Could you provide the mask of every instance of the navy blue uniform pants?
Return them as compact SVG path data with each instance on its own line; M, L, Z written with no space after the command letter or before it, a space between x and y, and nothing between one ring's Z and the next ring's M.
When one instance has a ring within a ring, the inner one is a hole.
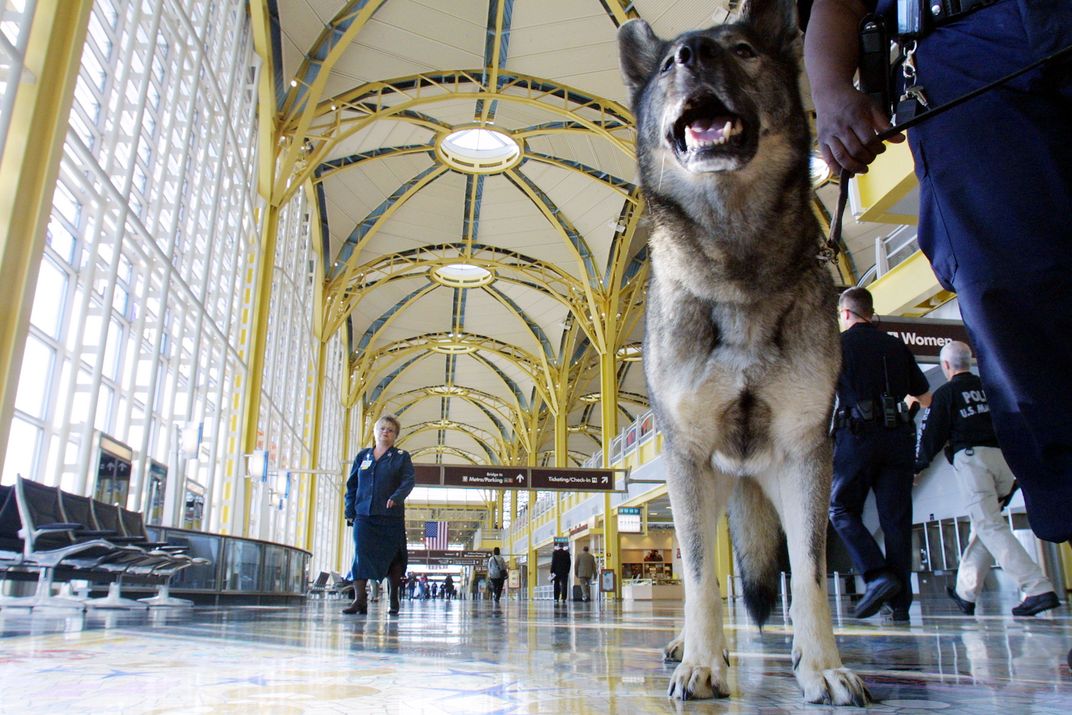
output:
M1072 197L1072 62L1030 73L909 131L921 192L919 242L941 282L958 294L961 312L972 339L1000 446L1023 488L1030 522L1039 537L1057 542L1072 538L1072 261L1072 223L1067 216ZM919 82L933 104L940 105L1072 43L1072 3L1053 0L1002 0L939 29L919 42L917 61Z
M870 422L856 435L844 427L836 432L833 481L829 511L830 521L848 550L856 570L868 581L883 573L893 575L901 581L903 589L889 604L894 607L907 607L912 601L910 574L912 562L912 489L915 433L906 426L891 431ZM862 512L869 491L874 492L879 519L885 542L885 555L862 520Z

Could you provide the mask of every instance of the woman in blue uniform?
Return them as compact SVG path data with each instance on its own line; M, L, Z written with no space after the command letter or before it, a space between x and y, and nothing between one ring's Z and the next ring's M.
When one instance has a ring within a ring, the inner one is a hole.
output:
M348 614L367 614L367 580L372 579L378 581L387 576L391 615L398 614L401 580L407 565L404 501L414 487L414 470L409 453L394 447L400 428L400 421L394 415L383 415L374 427L375 447L362 449L354 460L347 483L345 498L345 519L352 525L355 551L352 573L355 590L354 602L342 612Z

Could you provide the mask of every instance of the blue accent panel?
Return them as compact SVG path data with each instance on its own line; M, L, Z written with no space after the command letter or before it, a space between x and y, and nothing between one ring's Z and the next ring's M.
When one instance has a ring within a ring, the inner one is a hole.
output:
M466 175L467 185L466 185L462 235L475 245L478 238L479 226L479 219L482 206L482 199L486 175ZM470 198L473 194L473 181L477 181L474 200Z
M315 169L315 176L317 180L327 171L351 166L369 160L388 157L396 154L409 153L417 149L426 149L434 161L434 147L426 144L414 144L391 147L382 147L366 152L351 155L323 162Z
M401 373L411 365L418 360L426 356L425 354L419 353L406 361L388 375L381 380L367 397L367 403L372 404L376 402L380 396Z
M285 102L289 87L283 73L281 26L278 7L278 0L268 0L267 7L271 47L272 69L277 105L277 111L281 110Z
M590 340L586 337L584 337L580 340L579 340L571 360L571 365L579 360L586 354L590 347Z
M526 398L517 384L496 365L488 359L481 356L477 353L472 353L473 358L488 367L493 371L504 381L516 398L522 410L529 410L532 404L532 400Z
M296 115L302 111L307 100L308 87L316 80L324 62L332 50L340 41L342 37L352 24L362 9L367 6L370 0L362 0L353 6L346 16L339 19L337 23L330 26L330 31L326 37L321 38L316 46L311 49L307 56L309 61L304 74L295 89L294 104L291 110L291 115Z
M334 270L334 266L328 264L330 253L330 231L326 201L326 193L322 183L316 181L314 184L315 198L317 203L320 220L322 253L325 277L331 274Z
M637 253L630 262L624 273L622 281L623 286L627 284L632 278L636 276L648 259L648 249L645 244Z
M507 176L513 183L522 182L550 212L573 246L581 257L589 284L595 287L599 287L599 279L594 262L594 258L583 236L575 229L550 197L531 180L518 170L507 174Z
M471 404L473 404L485 414L495 425L504 440L509 441L511 432L498 416L498 415L489 408L479 402L474 400Z
M421 293L426 290L428 286L424 285L411 292L371 323L362 336L358 344L357 349L362 351L367 348L375 334L391 317L404 308Z
M533 91L580 105L588 105L598 101L605 101L596 97L543 79L500 71L500 78L504 84L520 81ZM435 89L447 85L455 85L463 72L459 71L431 72L390 83L390 87L400 92L408 92L423 88ZM630 127L631 116L626 112L615 115L618 121L594 123L606 127ZM381 91L371 88L367 94L350 98L350 102L360 102L367 98L378 96ZM577 128L583 125L573 123ZM608 111L614 111L608 106Z
M509 305L524 321L528 327L539 341L543 350L545 356L549 362L554 363L556 359L553 348L547 336L540 326L530 318L524 310L514 301L506 295L491 285L485 287L485 290L492 292L501 300Z
M400 201L403 196L428 175L440 170L439 165L433 164L403 184L369 214L365 218L352 232L341 247L335 261L340 267L348 261L355 247L360 241L382 218L391 207ZM333 268L332 276L333 278L340 270Z
M492 0L489 5L484 54L484 66L485 70L482 76L482 82L486 86L488 78L486 69L497 59L492 57L496 33L496 18L498 5L503 4L503 19L502 36L499 54L497 60L497 65L501 70L507 62L512 19L513 0ZM498 100L493 100L488 115L489 120L494 120L496 114ZM475 115L479 117L483 114L484 99L477 101Z
M515 131L515 133L523 134L527 134L564 129L571 129L581 131L591 131L588 127L576 121L553 121L529 126ZM622 121L605 121L601 122L593 120L592 123L608 131L612 131L629 127Z
M525 160L542 161L551 164L567 166L611 186L631 192L636 188L635 184L593 167L574 161L555 156L532 151L526 151Z

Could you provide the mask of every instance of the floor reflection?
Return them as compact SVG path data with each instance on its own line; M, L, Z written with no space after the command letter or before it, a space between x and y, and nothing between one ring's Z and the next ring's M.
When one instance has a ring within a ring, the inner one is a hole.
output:
M404 602L401 616L390 617L373 603L368 617L344 616L339 601L316 601L301 607L211 607L129 613L114 611L81 613L0 611L0 712L131 713L247 712L316 713L391 712L512 713L814 712L825 708L804 705L789 668L791 630L777 617L760 632L735 603L726 607L732 698L723 701L676 703L663 695L672 665L661 662L661 648L680 630L682 615L680 604L627 602L615 605L491 602ZM864 677L878 703L866 712L1067 713L1072 705L1072 679L1064 657L1072 643L1072 618L1066 605L1042 617L1026 619L998 616L964 617L942 598L914 604L909 626L841 618L837 634L844 661ZM987 613L1001 613L1003 604L990 604Z

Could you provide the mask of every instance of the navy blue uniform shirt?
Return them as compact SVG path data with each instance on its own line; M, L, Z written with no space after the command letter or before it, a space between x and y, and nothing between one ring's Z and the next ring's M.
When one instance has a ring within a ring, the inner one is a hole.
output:
M864 322L855 324L841 334L842 366L837 385L838 407L849 410L859 402L869 400L877 402L882 394L886 393L900 401L907 395L920 396L928 391L929 384L908 348L904 343L869 323ZM876 415L881 421L881 411Z
M374 459L374 448L367 448L360 451L354 460L347 483L345 498L345 518L352 519L356 516L391 516L404 517L404 501L414 487L415 473L409 452L392 447L379 460ZM396 505L389 510L386 503L390 498Z

